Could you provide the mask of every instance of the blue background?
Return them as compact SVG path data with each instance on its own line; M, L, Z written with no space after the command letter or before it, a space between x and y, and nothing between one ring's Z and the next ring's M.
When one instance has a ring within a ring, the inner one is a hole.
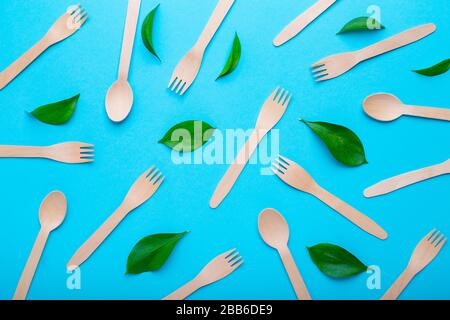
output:
M129 78L135 94L134 107L128 119L117 126L108 120L104 107L105 92L116 78L127 4L125 0L84 0L83 4L91 16L88 23L75 35L47 51L0 94L0 135L2 144L45 145L66 141L82 141L95 144L96 162L86 165L68 165L45 160L1 159L0 298L11 299L39 228L38 209L43 198L52 190L62 190L68 198L69 209L65 223L50 236L29 293L29 299L160 299L193 277L211 258L236 246L245 259L244 265L230 276L195 293L191 299L296 299L276 251L263 244L257 230L257 216L266 206L278 209L288 221L291 229L290 248L314 299L378 299L404 269L417 242L434 227L449 233L449 176L443 176L376 199L366 199L361 195L364 188L384 178L444 161L449 157L449 124L442 121L406 118L390 123L375 122L362 113L362 102L367 95L382 91L393 93L409 104L448 107L449 74L431 78L420 76L409 70L427 67L449 57L450 6L447 0L402 1L380 0L339 1L296 38L280 48L273 47L272 40L284 26L315 1L271 0L238 0L207 50L198 78L183 98L165 89L171 73L181 57L195 42L217 2L213 0L142 0L139 27L148 12L160 2L154 28L155 46L162 60L161 64L145 50L138 31ZM171 162L171 151L157 142L171 126L184 120L201 119L221 129L252 128L262 104L278 84L293 92L294 99L280 123L281 153L302 165L326 188L373 218L389 232L388 241L381 241L361 231L315 198L293 190L274 177L260 175L260 165L248 165L229 195L217 210L209 209L208 202L227 165L176 165ZM2 27L0 31L0 69L4 69L40 38L71 3L67 1L31 0L25 1L3 0L0 4ZM81 290L67 290L65 266L72 254L117 207L136 178L153 163L166 174L166 181L154 197L127 217L108 239L82 267ZM358 49L415 26L434 21L438 28L434 34L415 44L364 63L338 79L319 84L314 83L309 71L310 64L330 54ZM382 290L369 290L366 286L367 273L345 280L332 280L321 273L310 260L305 247L328 241L343 246L367 264L381 266ZM347 126L356 132L364 143L369 164L358 168L348 168L337 163L314 134L297 120L301 117L313 121L327 121ZM191 231L179 244L161 271L133 276L124 276L128 253L140 238L155 233ZM450 250L445 247L435 261L413 280L400 298L406 299L450 299ZM24 113L42 105L78 94L82 94L75 115L67 125L51 126L39 122ZM366 14L367 7L374 3L380 7L385 30L366 34L337 36L336 32L349 20ZM235 31L239 34L242 45L242 58L236 72L220 81L214 81L226 61Z

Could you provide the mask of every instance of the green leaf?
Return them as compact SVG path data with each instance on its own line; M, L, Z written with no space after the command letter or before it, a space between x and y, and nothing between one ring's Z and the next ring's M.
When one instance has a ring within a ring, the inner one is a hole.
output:
M181 233L154 234L143 238L134 246L128 257L126 274L139 274L144 272L155 271L161 268L167 260L178 242L182 238L189 232L187 231Z
M418 70L413 70L413 72L430 77L440 75L447 72L450 68L450 59L447 59L429 68Z
M375 19L370 17L360 17L352 20L345 25L337 34L342 34L351 32L370 31L375 31L380 30L385 28L382 24Z
M199 148L207 142L211 137L215 129L207 123L200 120L190 120L178 124L169 129L169 130L159 142L163 144L176 151L183 152L190 152L195 150Z
M34 111L30 112L31 115L42 122L49 124L56 125L60 125L65 123L70 120L76 108L76 106L80 96L80 94L78 94L71 98L54 103L49 104L36 108Z
M343 248L332 244L319 244L312 247L307 247L311 258L320 271L329 276L335 278L344 278L356 275L363 272L367 271L368 267L364 264L352 254Z
M225 76L232 73L237 67L239 63L241 55L241 46L239 38L237 34L238 33L235 33L235 37L233 42L232 49L229 55L228 60L225 65L221 73L217 78L216 80Z
M153 29L154 17L156 12L160 5L158 4L147 16L144 21L142 26L142 30L141 33L143 42L146 48L160 61L161 61L153 46Z
M309 122L305 120L300 120L303 122L324 142L335 159L344 164L350 166L357 166L368 163L366 159L363 144L356 134L348 128L339 125L323 122Z

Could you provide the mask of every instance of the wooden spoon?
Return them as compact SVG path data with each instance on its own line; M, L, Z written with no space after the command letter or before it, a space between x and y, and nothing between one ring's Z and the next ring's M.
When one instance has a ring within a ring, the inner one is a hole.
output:
M381 121L392 121L397 119L404 115L434 119L450 121L450 109L437 108L417 106L405 105L396 97L390 94L384 93L377 93L366 98L363 104L363 107L366 114L375 119Z
M137 24L139 15L141 0L128 0L128 9L121 53L118 79L108 90L105 103L108 116L113 122L121 122L127 117L132 108L134 97L132 89L128 81L128 76Z
M266 244L277 250L280 255L293 287L299 300L311 300L310 295L287 245L289 238L289 227L282 215L273 209L265 209L260 213L258 221L258 226L260 234Z
M20 279L13 298L15 300L24 300L27 294L41 256L50 232L59 227L65 218L67 209L67 203L65 195L61 192L57 191L53 191L45 198L41 204L39 214L39 219L41 226L40 230Z

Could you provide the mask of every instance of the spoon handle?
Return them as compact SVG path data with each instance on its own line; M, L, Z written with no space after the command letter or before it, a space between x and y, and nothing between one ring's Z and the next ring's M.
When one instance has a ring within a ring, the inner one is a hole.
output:
M49 233L41 229L36 239L34 244L30 255L27 261L25 266L13 297L14 300L25 300L31 283L44 248L48 237Z
M279 250L280 255L285 268L288 274L289 278L297 296L298 300L312 300L301 275L296 264L288 247L287 246Z
M413 275L407 271L404 271L399 277L382 297L381 300L396 300L398 297L403 291L407 286L414 276L415 275Z
M404 109L404 114L412 116L428 118L433 119L450 121L450 109L440 108L429 107L415 106L408 106L402 109L403 111Z
M372 235L384 241L387 237L386 231L381 228L378 224L368 217L362 213L340 199L318 185L315 189L314 195L323 202L335 210L343 216L359 227L363 230Z
M389 193L407 186L438 176L450 173L450 167L449 169L450 160L446 161L446 162L436 165L409 172L395 177L384 180L366 189L364 192L365 197L373 197Z
M436 30L436 26L433 24L428 24L416 27L403 32L365 48L359 51L359 53L361 56L361 61L369 59L374 57L397 49L415 42L431 34Z
M235 1L236 0L219 0L219 1L208 22L200 36L195 46L199 46L199 47L203 52L210 42L225 18Z
M76 252L70 260L67 265L67 269L71 271L78 267L92 255L93 253L102 243L110 234L125 217L129 211L119 207L114 214L111 215L91 236Z
M128 0L128 8L126 21L123 39L121 56L120 61L119 74L119 78L125 80L129 77L128 76L130 65L136 31L137 24L140 10L141 0Z
M195 280L193 280L187 283L175 291L164 298L162 299L165 300L183 300L194 292L198 290L200 287Z

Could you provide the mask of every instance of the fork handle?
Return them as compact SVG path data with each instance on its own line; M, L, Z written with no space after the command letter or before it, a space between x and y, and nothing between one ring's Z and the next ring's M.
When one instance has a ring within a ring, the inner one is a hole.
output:
M408 107L401 109L403 110L403 114L411 116L427 118L432 119L443 120L450 121L450 109L442 108L431 107L413 106L406 106Z
M387 237L387 234L378 224L368 217L362 213L340 199L321 187L317 186L313 194L322 201L329 206L363 230L372 235L384 241Z
M295 291L298 300L312 300L301 275L296 264L288 247L285 247L281 249L280 248L279 253L281 258L284 266L289 277L291 283Z
M201 286L196 283L195 279L187 283L175 291L164 298L162 299L165 300L183 300L194 292L198 290Z
M7 86L14 79L27 67L39 56L50 46L50 44L46 36L39 41L19 58L9 66L5 70L0 73L0 90Z
M409 172L389 179L384 180L368 188L364 192L365 197L372 197L381 195L389 193L399 189L419 182L428 179L438 176L450 173L450 160L446 161L446 162L436 165Z
M196 44L198 46L204 51L210 42L225 18L235 1L236 0L219 0L219 1L208 22L206 26L200 36Z
M324 12L337 1L335 0L319 0L300 15L282 30L278 36L272 41L275 46L280 46L293 38L297 35Z
M217 208L223 200L228 194L231 190L234 184L241 173L260 142L268 132L266 131L255 129L252 133L247 141L240 151L238 155L233 163L229 168L218 184L212 197L210 201L210 208Z
M436 30L436 26L433 24L427 24L425 25L419 26L408 30L363 49L359 51L361 61L366 60L385 53L402 47L415 42L423 38L428 36Z
M382 297L381 300L396 300L401 293L402 293L414 276L414 275L407 271L404 271L388 290Z
M119 73L119 78L123 80L127 80L129 72L136 31L137 24L140 10L141 0L128 0L128 5L127 14L124 33L120 60Z
M0 158L44 158L48 157L46 156L45 147L22 146L8 146L0 145Z
M124 208L121 206L106 220L76 252L69 261L67 265L67 270L72 271L78 267L92 255L93 253L111 233L125 217L129 212L129 210Z

